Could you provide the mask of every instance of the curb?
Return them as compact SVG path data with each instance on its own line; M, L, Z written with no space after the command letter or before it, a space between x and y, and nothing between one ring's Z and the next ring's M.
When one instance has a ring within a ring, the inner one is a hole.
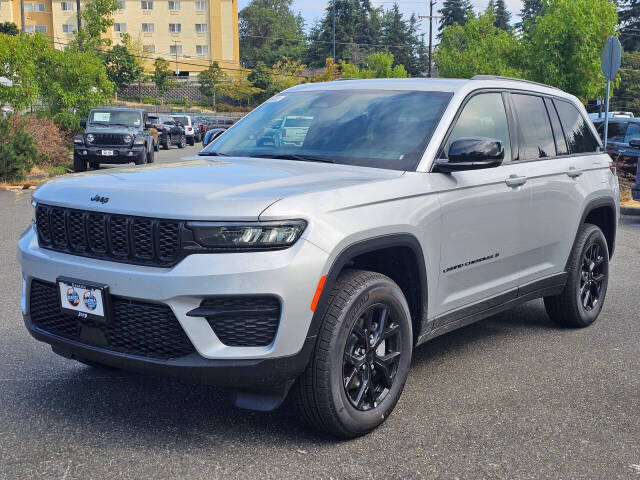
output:
M620 206L620 211L622 215L635 216L640 216L640 207L632 207Z

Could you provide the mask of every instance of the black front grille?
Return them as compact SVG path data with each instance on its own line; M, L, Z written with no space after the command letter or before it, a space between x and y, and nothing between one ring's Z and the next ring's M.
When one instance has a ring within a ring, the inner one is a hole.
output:
M180 259L181 247L181 233L185 222L179 221L129 216L78 210L38 204L36 211L36 225L40 246L57 251L95 258L113 260L121 262L164 267L173 265Z
M65 338L101 347L115 352L160 359L179 358L195 352L194 348L170 308L166 305L139 302L111 296L112 313L110 322L103 326L92 323L82 323L75 317L61 312L58 301L57 285L33 279L31 283L30 305L31 319L34 325L44 331ZM103 342L87 341L82 329L92 329L104 335L94 335L89 338L105 339Z
M199 308L189 314L195 316L204 316L221 342L228 346L240 346L244 347L267 346L273 342L278 328L281 314L281 304L278 298L271 296L235 296L231 297L220 297L205 299Z
M125 142L125 136L128 134L121 134L99 133L93 133L94 141L89 145L108 146L124 146L129 144L129 142ZM129 137L133 137L130 134Z

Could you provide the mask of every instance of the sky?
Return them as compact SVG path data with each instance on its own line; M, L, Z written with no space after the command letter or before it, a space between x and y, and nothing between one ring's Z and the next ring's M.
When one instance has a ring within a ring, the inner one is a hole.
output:
M321 17L328 3L328 0L293 0L293 9L295 13L300 12L305 19L307 30L311 26L316 19ZM419 1L417 0L396 0L402 12L408 17L414 12L419 15L428 15L428 0ZM522 5L522 0L505 0L507 7L512 12L512 22L516 22L519 18L515 16L520 12ZM377 7L382 6L386 8L390 8L395 3L391 0L372 0L372 4ZM490 0L472 0L476 11L485 9ZM239 0L239 9L243 8L250 3L250 0ZM438 0L434 8L435 13L442 5L442 0ZM428 22L423 21L423 30L426 32L425 28Z

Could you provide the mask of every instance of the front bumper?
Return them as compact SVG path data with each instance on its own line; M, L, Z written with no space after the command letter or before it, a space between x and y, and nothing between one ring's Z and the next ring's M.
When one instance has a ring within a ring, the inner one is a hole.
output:
M131 163L147 154L144 146L139 146L95 147L89 147L76 145L74 149L74 154L80 158L84 158L91 162L95 162L113 164L122 164ZM101 154L102 150L111 150L115 154L107 156Z
M310 308L317 284L326 266L328 255L316 246L302 239L289 249L269 252L218 254L192 254L172 268L139 266L81 257L39 248L35 232L32 227L20 238L18 255L23 271L23 287L22 308L26 325L33 337L52 345L57 352L127 369L182 376L224 385L239 386L265 378L269 381L294 377L302 371L306 362L309 342L314 342L308 334L313 314ZM111 295L130 299L168 305L197 352L193 355L165 361L123 354L56 336L39 329L32 324L29 311L31 279L53 282L60 276L107 284ZM270 345L257 347L235 347L223 345L205 318L187 316L188 312L198 307L204 298L220 295L264 295L275 295L281 299L282 309L279 326L274 340Z

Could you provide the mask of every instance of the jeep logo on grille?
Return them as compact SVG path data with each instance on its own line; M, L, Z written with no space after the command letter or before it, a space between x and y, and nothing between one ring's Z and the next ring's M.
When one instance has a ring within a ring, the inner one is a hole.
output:
M95 196L90 199L91 201L98 202L104 204L105 204L109 201L109 197L104 197L96 194Z

